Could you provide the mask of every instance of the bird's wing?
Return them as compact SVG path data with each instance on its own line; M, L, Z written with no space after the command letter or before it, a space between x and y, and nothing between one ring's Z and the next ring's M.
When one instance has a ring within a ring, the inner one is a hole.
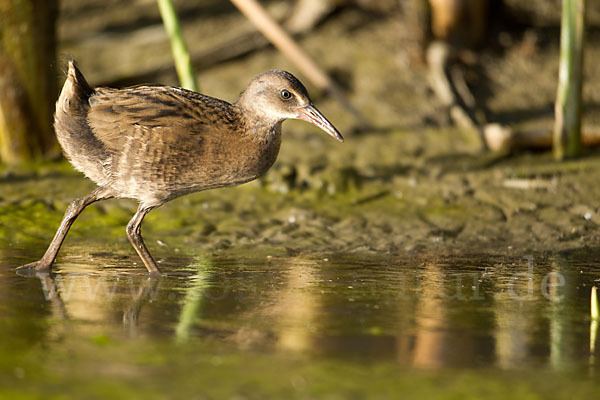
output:
M163 86L138 86L124 89L97 88L94 95L89 98L90 110L88 114L88 122L95 136L105 145L108 150L121 151L128 139L143 131L147 134L160 137L160 141L175 142L182 140L188 140L193 136L195 141L202 141L203 136L222 132L224 124L231 124L234 118L230 103L182 89ZM153 141L159 138L148 136L148 140Z

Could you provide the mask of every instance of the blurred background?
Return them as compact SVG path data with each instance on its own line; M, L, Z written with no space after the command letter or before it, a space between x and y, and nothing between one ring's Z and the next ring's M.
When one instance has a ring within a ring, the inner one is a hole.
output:
M534 136L552 131L553 108L557 90L561 0L522 2L510 0L467 1L386 0L382 1L298 0L263 2L269 13L297 38L301 46L344 90L352 105L369 118L370 126L376 130L412 132L425 129L453 126L481 131L489 123ZM14 60L11 74L19 74L28 94L37 88L29 106L21 105L24 113L42 113L40 125L28 130L30 136L39 130L45 139L31 140L23 155L56 150L47 121L64 75L63 54L74 57L93 86L124 86L148 82L178 85L168 40L155 0L138 0L126 3L90 0L84 2L66 0L42 2L13 2L20 12L10 9L11 2L5 2L3 36L8 38L28 23L32 24L27 36L37 44L8 40L4 48L8 60ZM202 93L233 101L255 74L275 67L287 69L300 76L342 132L352 132L358 125L335 101L319 97L319 92L291 61L282 56L229 1L174 1ZM597 35L600 13L597 3L589 2L587 9L588 34L584 67L585 83L583 87L585 133L596 141L597 79ZM25 146L18 143L17 133L3 133L2 148ZM15 45L39 49L35 56L15 53ZM439 68L445 69L454 97L447 93ZM527 143L516 137L514 147L530 147ZM10 162L9 150L3 150L4 162ZM10 100L4 100L4 109L10 109ZM35 105L45 99L46 105Z

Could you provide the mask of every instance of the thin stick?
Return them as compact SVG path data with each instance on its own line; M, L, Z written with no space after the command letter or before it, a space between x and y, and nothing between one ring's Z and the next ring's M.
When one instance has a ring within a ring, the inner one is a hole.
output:
M361 125L366 126L370 125L367 120L358 110L353 107L343 94L341 89L329 77L296 43L291 37L266 11L256 0L230 0L256 27L267 39L298 67L303 74L318 88L327 92L337 100L348 111L360 121Z
M597 287L595 286L592 287L591 296L591 319L596 321L600 320L600 314Z
M593 357L589 360L592 362L594 361L595 351L595 347L598 330L598 326L600 318L600 315L598 299L597 287L593 285L591 292L591 313L590 336L590 356Z
M194 72L189 53L182 34L178 18L171 0L157 0L161 16L170 41L171 47L176 69L181 86L189 90L198 91L198 87L196 81Z

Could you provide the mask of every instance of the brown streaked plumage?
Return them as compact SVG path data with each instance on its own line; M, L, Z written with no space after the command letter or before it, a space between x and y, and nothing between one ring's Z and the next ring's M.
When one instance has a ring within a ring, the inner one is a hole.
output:
M180 88L154 85L143 85L123 89L91 88L72 60L69 64L68 76L56 105L55 128L58 140L71 164L99 186L92 193L75 200L68 208L53 240L43 257L38 261L18 268L30 271L45 271L49 270L71 225L84 208L95 201L113 198L131 198L139 201L138 210L127 226L128 237L150 273L160 274L141 237L141 222L149 211L177 197L190 193L214 188L238 185L258 178L272 166L278 154L281 138L281 124L286 119L301 119L312 123L340 141L342 137L332 124L313 106L304 86L290 73L279 70L268 71L255 77L234 104Z

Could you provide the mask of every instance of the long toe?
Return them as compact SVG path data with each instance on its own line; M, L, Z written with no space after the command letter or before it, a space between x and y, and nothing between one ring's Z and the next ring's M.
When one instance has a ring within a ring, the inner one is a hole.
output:
M21 276L30 277L36 277L40 273L48 273L51 267L40 265L40 261L36 261L17 267L16 269L16 273Z

